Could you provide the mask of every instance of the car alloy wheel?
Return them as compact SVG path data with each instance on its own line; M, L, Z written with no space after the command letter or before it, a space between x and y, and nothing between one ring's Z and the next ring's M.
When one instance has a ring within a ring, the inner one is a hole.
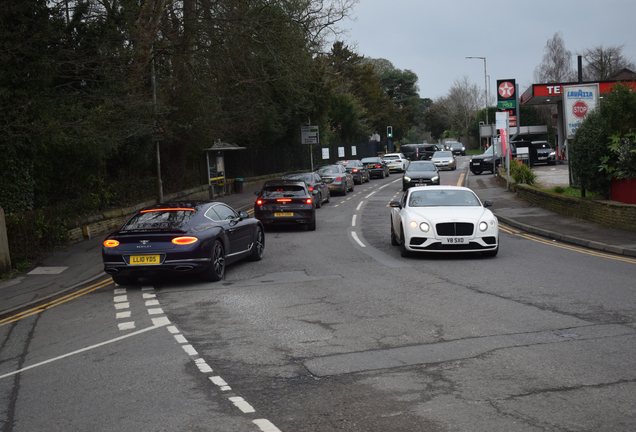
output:
M216 239L212 247L212 251L211 262L209 267L204 276L206 280L211 281L218 281L222 279L224 275L225 269L225 253L224 248L220 240Z
M263 230L258 225L257 230L252 247L252 252L250 256L250 261L259 261L263 258L264 250L264 235Z

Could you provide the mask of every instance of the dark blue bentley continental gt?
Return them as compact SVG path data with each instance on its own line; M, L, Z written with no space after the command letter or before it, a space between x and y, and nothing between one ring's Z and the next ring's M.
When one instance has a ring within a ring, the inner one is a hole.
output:
M244 258L256 261L262 259L264 251L264 232L262 223L245 212L238 212L222 202L211 202L195 201L166 203L155 205L142 209L131 217L120 230L109 235L103 243L102 252L105 272L111 275L114 282L121 285L135 283L139 277L148 277L181 274L199 274L207 281L217 281L223 278L227 265Z

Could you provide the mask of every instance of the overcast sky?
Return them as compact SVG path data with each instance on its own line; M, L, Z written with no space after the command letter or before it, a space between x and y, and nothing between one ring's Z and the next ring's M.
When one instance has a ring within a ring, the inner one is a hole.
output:
M576 68L576 53L595 46L625 45L623 55L636 64L636 0L525 0L492 0L483 2L472 0L360 0L352 12L357 21L346 20L339 26L350 31L343 39L348 46L357 46L357 53L366 57L388 59L398 69L409 69L416 73L419 79L420 96L434 99L446 95L455 80L467 75L471 81L484 89L484 61L479 59L466 59L467 55L486 57L487 73L490 77L490 98L496 97L496 79L516 79L522 93L531 85L534 68L541 63L546 43L557 32L561 32L567 49L573 53L573 67Z

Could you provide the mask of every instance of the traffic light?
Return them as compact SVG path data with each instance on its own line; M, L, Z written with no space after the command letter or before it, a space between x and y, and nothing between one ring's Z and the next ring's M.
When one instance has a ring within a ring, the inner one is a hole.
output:
M392 126L387 126L387 136L388 138L392 138Z

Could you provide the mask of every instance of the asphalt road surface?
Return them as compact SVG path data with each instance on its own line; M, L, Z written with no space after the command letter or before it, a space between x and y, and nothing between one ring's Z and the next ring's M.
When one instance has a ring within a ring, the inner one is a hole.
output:
M473 254L400 257L399 248L390 245L389 202L401 196L401 174L356 186L346 197L335 196L318 211L316 232L297 227L268 229L264 260L230 266L223 281L211 284L187 279L146 281L141 285L121 287L106 282L47 310L0 327L0 432L89 430L94 431L285 431L630 431L636 430L636 284L636 261L542 239L501 226L499 255L492 259ZM460 158L458 171L442 172L442 184L461 184L469 158Z

